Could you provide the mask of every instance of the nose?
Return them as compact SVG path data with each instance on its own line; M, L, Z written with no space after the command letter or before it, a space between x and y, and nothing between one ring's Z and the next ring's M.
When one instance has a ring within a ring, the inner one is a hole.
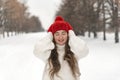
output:
M63 36L61 35L60 34L59 39L63 39Z

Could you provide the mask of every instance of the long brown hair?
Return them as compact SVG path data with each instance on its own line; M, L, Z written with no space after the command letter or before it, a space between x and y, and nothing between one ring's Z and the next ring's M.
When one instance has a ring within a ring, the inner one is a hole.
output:
M72 72L72 75L76 78L78 76L80 76L80 73L77 60L76 59L73 52L70 50L70 46L68 44L68 39L65 45L65 50L64 61L65 59L68 63L68 65L69 65ZM51 54L48 60L50 66L50 70L49 73L52 80L54 80L54 75L57 75L59 77L58 73L61 67L60 63L58 59L58 55L59 56L57 52L57 49L56 44L55 47L51 52ZM53 39L54 45L55 43L55 42Z

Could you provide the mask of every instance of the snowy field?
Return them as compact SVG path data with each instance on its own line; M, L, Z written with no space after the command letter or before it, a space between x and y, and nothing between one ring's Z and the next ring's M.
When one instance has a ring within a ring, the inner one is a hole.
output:
M46 35L45 31L41 33L32 33L15 36L3 39L0 39L0 80L42 80L42 75L45 64L42 61L35 57L33 53L34 45L38 40ZM103 41L102 39L102 35L100 34L98 35L101 36L97 39L84 37L80 37L83 39L88 43L89 51L89 55L79 61L80 71L81 69L81 80L120 80L120 42L119 44L115 44L114 41L114 34L107 34L107 41Z

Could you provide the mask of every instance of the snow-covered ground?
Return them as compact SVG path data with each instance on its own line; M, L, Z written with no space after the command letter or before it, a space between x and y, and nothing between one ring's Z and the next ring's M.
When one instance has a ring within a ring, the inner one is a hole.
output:
M42 75L45 64L42 61L35 57L33 53L34 45L38 40L46 35L45 31L41 33L32 33L15 36L3 39L0 39L0 80L42 80ZM103 41L102 39L102 35L100 34L98 35L101 36L97 39L84 37L80 37L83 39L88 43L89 51L89 55L86 57L80 60L79 64L81 72L81 80L120 80L120 42L119 44L115 44L114 41L114 34L107 34L107 41Z

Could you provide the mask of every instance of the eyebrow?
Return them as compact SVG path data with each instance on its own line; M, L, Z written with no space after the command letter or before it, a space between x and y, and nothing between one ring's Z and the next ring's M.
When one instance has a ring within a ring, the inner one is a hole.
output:
M61 32L65 32L67 31L63 31Z
M61 33L67 33L64 29ZM58 34L60 32L56 31L55 34Z

